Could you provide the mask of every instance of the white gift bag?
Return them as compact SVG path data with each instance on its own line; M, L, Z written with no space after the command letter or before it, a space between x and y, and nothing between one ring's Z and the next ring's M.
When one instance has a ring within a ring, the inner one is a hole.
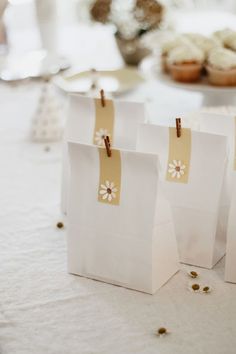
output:
M100 99L89 98L73 94L69 97L68 115L63 152L62 186L61 201L61 208L63 213L66 213L67 208L68 188L70 177L70 172L67 146L67 142L71 141L88 144L92 144L104 146L103 137L105 135L109 135L112 146L130 150L136 150L136 145L137 133L139 124L145 122L145 107L143 103L119 101L106 99L106 103L105 107L102 107Z
M197 131L215 134L227 136L228 137L228 141L229 159L227 169L227 176L226 180L227 186L227 195L225 195L226 200L230 203L230 199L233 183L234 168L235 154L235 139L236 119L233 114L223 114L203 112L196 112L198 113L187 114L183 120L183 124L185 125L185 119L188 123L191 122L192 129Z
M232 198L229 216L228 226L227 239L226 255L225 270L225 281L236 283L236 175L235 173L233 183L234 181L234 187L232 193Z
M223 190L227 160L227 137L197 132L186 129L181 129L181 137L177 138L175 128L171 128L153 125L141 124L137 146L138 151L158 153L161 166L160 178L164 191L170 202L172 209L177 240L180 256L180 261L184 263L208 268L212 268L217 261L225 254L225 244L228 206L223 204Z
M225 270L225 281L236 282L236 263L235 259L236 255L236 241L235 237L236 233L236 162L236 118L234 114L220 114L216 113L201 112L187 115L187 119L192 121L193 124L197 130L207 132L219 134L227 136L228 138L229 160L227 169L226 188L225 187L224 204L230 205L230 211L228 220L227 231L226 263Z
M71 174L68 213L68 269L70 273L79 275L153 294L159 288L179 269L177 247L169 204L163 196L158 184L158 173L159 165L157 155L112 149L112 156L108 157L105 148L74 143L69 143L69 150L71 169Z

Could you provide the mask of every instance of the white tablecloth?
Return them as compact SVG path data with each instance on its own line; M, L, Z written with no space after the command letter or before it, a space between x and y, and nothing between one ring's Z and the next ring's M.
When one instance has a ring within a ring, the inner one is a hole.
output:
M9 354L153 354L235 354L236 342L236 285L224 283L224 259L212 270L199 269L200 277L199 282L213 287L212 293L206 295L192 293L187 289L190 279L185 272L192 267L183 266L181 271L153 296L67 274L66 259L66 221L60 213L61 144L50 144L51 150L45 151L45 145L30 142L28 134L33 113L39 96L40 84L31 82L16 86L0 84L0 249L0 354ZM126 97L132 99L143 99L147 101L151 121L165 123L183 110L194 110L200 105L200 97L196 94L189 94L162 86L153 80L145 84ZM157 328L164 326L172 333L162 339L155 335ZM62 220L65 224L65 230L56 229L56 223Z

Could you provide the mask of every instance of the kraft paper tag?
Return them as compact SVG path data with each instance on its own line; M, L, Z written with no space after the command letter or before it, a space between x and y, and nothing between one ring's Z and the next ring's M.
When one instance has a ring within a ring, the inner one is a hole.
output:
M120 151L112 149L112 156L108 158L106 150L107 149L99 148L100 168L100 172L98 192L98 201L104 203L115 205L119 205L120 201L121 179L121 160Z
M234 170L236 170L236 116L235 118L235 133L234 137L235 135L234 142L235 145L234 150L235 148L234 155Z
M109 136L111 145L112 145L113 140L114 120L114 105L112 100L110 100L106 99L104 108L101 103L101 99L95 99L95 113L96 111L95 119L95 123L93 139L93 144L96 145L100 146L104 146L104 137Z
M191 130L186 128L181 128L181 137L178 138L176 132L176 128L169 128L169 152L168 163L167 167L166 180L170 182L188 183L190 165L191 155Z

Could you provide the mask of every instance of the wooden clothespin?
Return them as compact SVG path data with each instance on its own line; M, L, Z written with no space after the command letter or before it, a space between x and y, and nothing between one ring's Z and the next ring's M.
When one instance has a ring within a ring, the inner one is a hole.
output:
M101 101L102 108L103 107L105 107L106 103L105 98L104 91L102 88L100 91Z
M178 139L180 136L181 138L181 118L176 118L176 129Z
M111 149L110 140L108 136L106 136L105 138L104 136L104 141L107 153L107 156L110 157L111 157L112 153L111 154Z

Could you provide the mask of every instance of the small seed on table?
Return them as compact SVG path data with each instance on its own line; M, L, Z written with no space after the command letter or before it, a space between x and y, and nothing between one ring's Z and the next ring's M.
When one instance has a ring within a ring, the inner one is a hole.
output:
M198 273L194 271L192 271L191 270L190 275L192 278L197 278L198 277Z
M200 289L200 288L199 284L193 284L192 287L193 290L196 291Z
M202 288L204 289L202 289L204 293L206 293L210 292L210 287L206 286L204 287Z
M159 335L163 335L167 333L167 329L163 327L161 327L160 329L159 327L157 334Z
M57 228L61 229L62 227L63 229L64 225L62 222L58 222L57 224Z

